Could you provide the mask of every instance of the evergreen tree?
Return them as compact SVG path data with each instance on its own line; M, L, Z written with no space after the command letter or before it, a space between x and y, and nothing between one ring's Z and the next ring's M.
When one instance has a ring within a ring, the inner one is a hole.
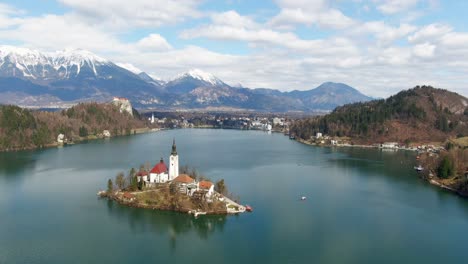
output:
M108 194L112 194L113 192L113 183L111 179L108 180L107 188L107 192Z
M81 126L79 129L79 136L82 137L87 137L88 135L88 131L86 127L85 126Z
M137 184L136 182L135 189L133 189L134 181L136 181L136 172L135 168L131 168L131 170L130 170L128 175L127 178L126 182L128 183L128 187L133 191L137 189Z
M441 178L447 178L454 175L455 171L454 164L452 160L449 156L445 156L442 160L438 168L438 176Z
M215 183L215 188L214 186L215 191L216 191L221 194L226 194L227 192L227 188L225 184L224 179L222 179L220 180Z
M132 176L130 187L131 191L135 191L139 188L139 184L136 176L134 176L133 178Z

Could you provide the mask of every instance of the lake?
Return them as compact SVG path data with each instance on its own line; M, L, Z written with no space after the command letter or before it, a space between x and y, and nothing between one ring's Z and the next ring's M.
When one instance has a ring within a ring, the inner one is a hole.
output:
M421 181L413 170L415 154L410 152L349 148L325 148L303 145L280 134L269 134L258 131L183 129L94 141L69 147L10 153L0 153L0 263L455 263L465 262L468 256L468 201ZM174 137L181 165L190 165L214 181L224 178L230 192L241 197L241 203L252 205L254 212L231 216L203 216L196 219L186 214L130 208L96 197L97 190L106 189L107 181L119 172L135 168L148 161L154 164L163 157L167 163ZM301 195L307 196L307 201L300 201Z

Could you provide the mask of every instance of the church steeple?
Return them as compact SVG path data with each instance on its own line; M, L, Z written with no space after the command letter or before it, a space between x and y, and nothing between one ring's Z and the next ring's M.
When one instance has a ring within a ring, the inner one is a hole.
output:
M173 141L172 150L171 154L169 158L170 162L169 169L169 180L172 180L178 176L179 176L179 161L175 142L175 138Z
M177 154L176 146L175 141L175 139L173 139L173 142L171 155L176 156Z

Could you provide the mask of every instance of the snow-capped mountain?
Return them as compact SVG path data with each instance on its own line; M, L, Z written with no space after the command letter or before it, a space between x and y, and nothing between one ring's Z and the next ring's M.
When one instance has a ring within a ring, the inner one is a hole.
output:
M370 99L353 88L343 84L326 83L315 89L304 91L283 92L272 89L251 89L240 86L234 87L228 85L214 75L198 69L192 69L167 82L161 80L144 72L134 65L127 63L115 63L85 50L65 50L47 53L30 49L7 46L0 46L0 103L10 103L31 106L45 107L67 105L81 101L108 101L114 96L127 97L137 108L188 109L215 107L224 107L262 111L297 111L330 110L339 105L360 101L365 101Z
M128 70L133 73L137 75L142 79L147 82L153 84L157 86L163 86L166 82L163 80L155 76L151 76L145 72L133 65L129 63L116 63L116 65L120 67Z
M149 96L156 96L162 93L161 85L155 82L151 83L130 71L117 65L110 61L85 50L73 50L69 49L50 53L23 48L7 46L0 46L0 80L5 88L0 90L0 94L7 92L13 92L18 89L29 95L38 93L53 96L65 101L70 101L87 99L101 101L107 101L115 95L132 97L136 99L145 99ZM22 79L23 87L33 87L27 83L35 84L35 88L25 89L7 84L15 82L14 78Z
M45 80L53 78L64 79L76 76L80 74L82 68L89 68L94 76L100 75L97 70L100 66L113 64L111 62L88 51L82 50L65 50L52 53L45 53L24 48L19 48L8 46L0 46L0 68L3 76L11 76L35 79L43 79Z
M143 71L132 64L130 63L124 63L120 62L115 64L120 67L128 70L133 73L138 75L139 74L143 72Z
M168 92L180 94L189 93L193 90L200 87L222 87L229 86L212 74L203 71L198 69L192 69L187 72L179 75L175 78L167 83L165 87Z
M219 85L224 85L226 84L212 74L207 72L205 72L199 69L192 69L187 72L182 74L179 74L177 78L175 79L181 79L190 78L199 80L205 83L206 83L210 84L214 86Z

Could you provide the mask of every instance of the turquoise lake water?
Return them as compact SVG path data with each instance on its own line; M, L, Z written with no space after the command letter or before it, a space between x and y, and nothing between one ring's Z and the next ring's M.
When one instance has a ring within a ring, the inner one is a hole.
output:
M373 149L327 148L307 146L291 140L280 134L272 134L256 131L186 129L168 131L97 141L68 147L16 153L0 153L0 263L455 263L465 263L468 258L468 200L439 189L420 180L414 170L414 152L387 152ZM107 179L146 162L157 163L162 156L167 162L173 138L176 140L180 163L193 166L214 181L224 178L230 191L241 197L241 202L252 206L255 212L232 216L207 216L196 219L185 214L130 208L96 197L97 190L106 188ZM301 195L307 196L307 201L300 201Z

